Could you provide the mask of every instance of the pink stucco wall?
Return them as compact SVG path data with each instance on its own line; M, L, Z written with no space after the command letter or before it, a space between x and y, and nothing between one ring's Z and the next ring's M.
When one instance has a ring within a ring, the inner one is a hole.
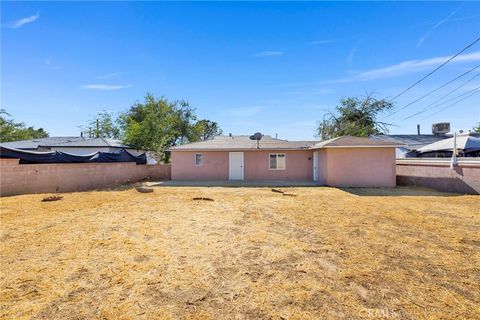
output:
M342 187L394 187L396 183L395 174L395 148L329 148L318 150L318 184ZM262 151L244 151L244 180L250 181L263 180L313 181L313 150L279 151ZM171 172L172 180L229 180L229 151L204 152L174 151L172 155L172 167ZM286 170L269 170L269 153L286 153ZM195 166L195 153L201 153L205 156L203 166Z
M35 193L66 192L71 192L103 188L146 179L158 180L161 179L170 179L170 165L161 164L151 165L138 165L132 162L114 163L69 163L47 164L19 164L19 159L0 159L0 195L5 196Z
M302 181L312 181L313 177L313 163L312 156L313 152L310 150L300 150L296 151L249 151L244 153L245 165L244 176L246 180L279 180ZM269 153L285 153L286 165L285 170L269 170Z
M450 159L438 159L413 158L409 159L398 159L396 167L397 173L397 183L400 185L427 187L446 192L453 192L469 194L480 194L480 160L470 159L464 159L460 158L457 165L452 168L450 166Z
M184 151L171 152L171 174L172 180L228 180L228 173L229 153L224 151L196 152ZM195 166L195 153L199 153L203 154L203 166Z
M313 179L312 168L312 150L298 150L293 151L244 151L244 180L281 180L304 181L310 181ZM173 151L171 155L172 171L171 175L173 180L229 180L229 175L228 165L229 163L229 152L225 151L192 152L188 151ZM286 170L269 170L269 153L286 153ZM195 166L195 153L199 153L203 154L204 162L202 166Z
M330 186L341 187L394 187L396 183L395 154L395 148L380 148L335 148L319 149L319 182Z

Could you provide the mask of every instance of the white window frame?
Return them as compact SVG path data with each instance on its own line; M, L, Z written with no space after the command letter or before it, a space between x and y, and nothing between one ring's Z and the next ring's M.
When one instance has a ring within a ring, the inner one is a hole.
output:
M195 153L194 156L194 160L195 166L203 166L204 161L204 157L203 153ZM201 156L201 160L199 164L197 164L197 155L200 155Z
M286 170L287 163L286 162L286 154L284 153L269 153L268 160L268 164L269 170L276 170L274 171L281 170ZM278 168L278 155L283 155L284 159L284 164L285 162L284 168ZM270 165L270 159L272 155L275 155L276 157L276 164L277 168L271 168Z

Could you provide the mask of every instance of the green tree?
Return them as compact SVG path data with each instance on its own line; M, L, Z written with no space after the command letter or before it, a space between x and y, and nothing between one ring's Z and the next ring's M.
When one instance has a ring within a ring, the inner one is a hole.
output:
M200 137L195 127L196 121L195 109L185 101L170 101L163 97L157 98L150 94L147 94L143 103L136 103L126 112L120 116L120 121L123 132L123 142L138 149L149 150L153 152L158 160L166 160L164 154L164 150L170 147L187 142L199 141Z
M110 113L104 110L98 112L96 118L89 120L83 132L86 137L93 138L105 138L120 139L121 135L121 130L119 125L117 125L118 120L115 117L113 113Z
M173 128L173 132L174 141L172 141L172 146L189 142L194 142L199 140L199 137L195 129L195 123L197 118L195 114L195 109L189 105L188 101L181 100L179 101L167 102L171 108L173 123L172 121Z
M203 119L205 120L199 120L195 125L195 130L200 140L207 140L212 138L223 133L222 128L221 130L218 124L218 123L208 120Z
M16 122L12 119L10 114L5 111L4 109L0 109L0 142L5 142L23 140L35 139L48 137L50 135L42 128L36 129L32 126L26 127L25 123L21 122Z
M478 126L473 128L474 132L480 133L480 122L476 125Z
M382 133L388 133L388 123L377 121L377 115L381 112L393 108L393 103L383 99L378 100L368 95L365 99L361 99L354 97L347 98L340 101L340 105L336 106L336 113L328 112L320 123L317 129L317 136L322 138L322 140L329 139L345 135L364 137Z

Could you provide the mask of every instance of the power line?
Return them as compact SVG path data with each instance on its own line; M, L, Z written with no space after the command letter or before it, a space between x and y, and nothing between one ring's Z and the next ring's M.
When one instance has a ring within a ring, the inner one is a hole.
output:
M471 43L465 47L460 51L451 57L439 66L416 82L400 93L398 94L390 100L387 102L391 102L418 84L437 71L459 55L468 49L476 43L480 41L480 37L476 39ZM356 125L359 121L363 120L368 116L364 116L351 123L347 124L347 126L343 126L340 130L344 130L352 126L352 125Z
M440 104L436 105L436 103L442 100L466 85L467 84L472 81L479 76L480 76L480 73L478 73L451 91L445 95L441 97L425 107L425 108L403 119L404 120L406 120L435 108L446 103L456 99L462 96L462 95L456 97L452 99L450 99ZM468 92L464 94L463 95L470 93Z
M393 115L415 103L434 93L448 85L455 81L471 72L480 67L480 65L478 65L473 68L465 72L451 80L445 83L439 87L431 91L411 102L394 111L386 116L387 118Z
M470 94L471 93L479 89L480 87L477 87L475 88L457 96L447 100L432 107L430 110L445 104L452 101Z
M480 87L478 87L472 91L470 94L459 100L439 110L424 118L422 120L426 119L449 108L459 103L476 94L480 92Z
M480 40L480 37L465 47L460 51L451 57L439 66L423 77L398 94L391 99L390 102L396 99L411 89L415 86L423 81L431 75L447 64L456 57L468 49Z

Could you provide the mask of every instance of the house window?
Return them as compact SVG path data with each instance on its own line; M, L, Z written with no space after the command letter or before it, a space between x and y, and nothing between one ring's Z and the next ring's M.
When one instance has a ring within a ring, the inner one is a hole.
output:
M280 153L278 154L270 154L269 157L269 169L272 170L285 170L286 164L286 160L285 162L286 157L284 153Z
M200 166L203 165L203 154L195 154L195 164L196 166Z

